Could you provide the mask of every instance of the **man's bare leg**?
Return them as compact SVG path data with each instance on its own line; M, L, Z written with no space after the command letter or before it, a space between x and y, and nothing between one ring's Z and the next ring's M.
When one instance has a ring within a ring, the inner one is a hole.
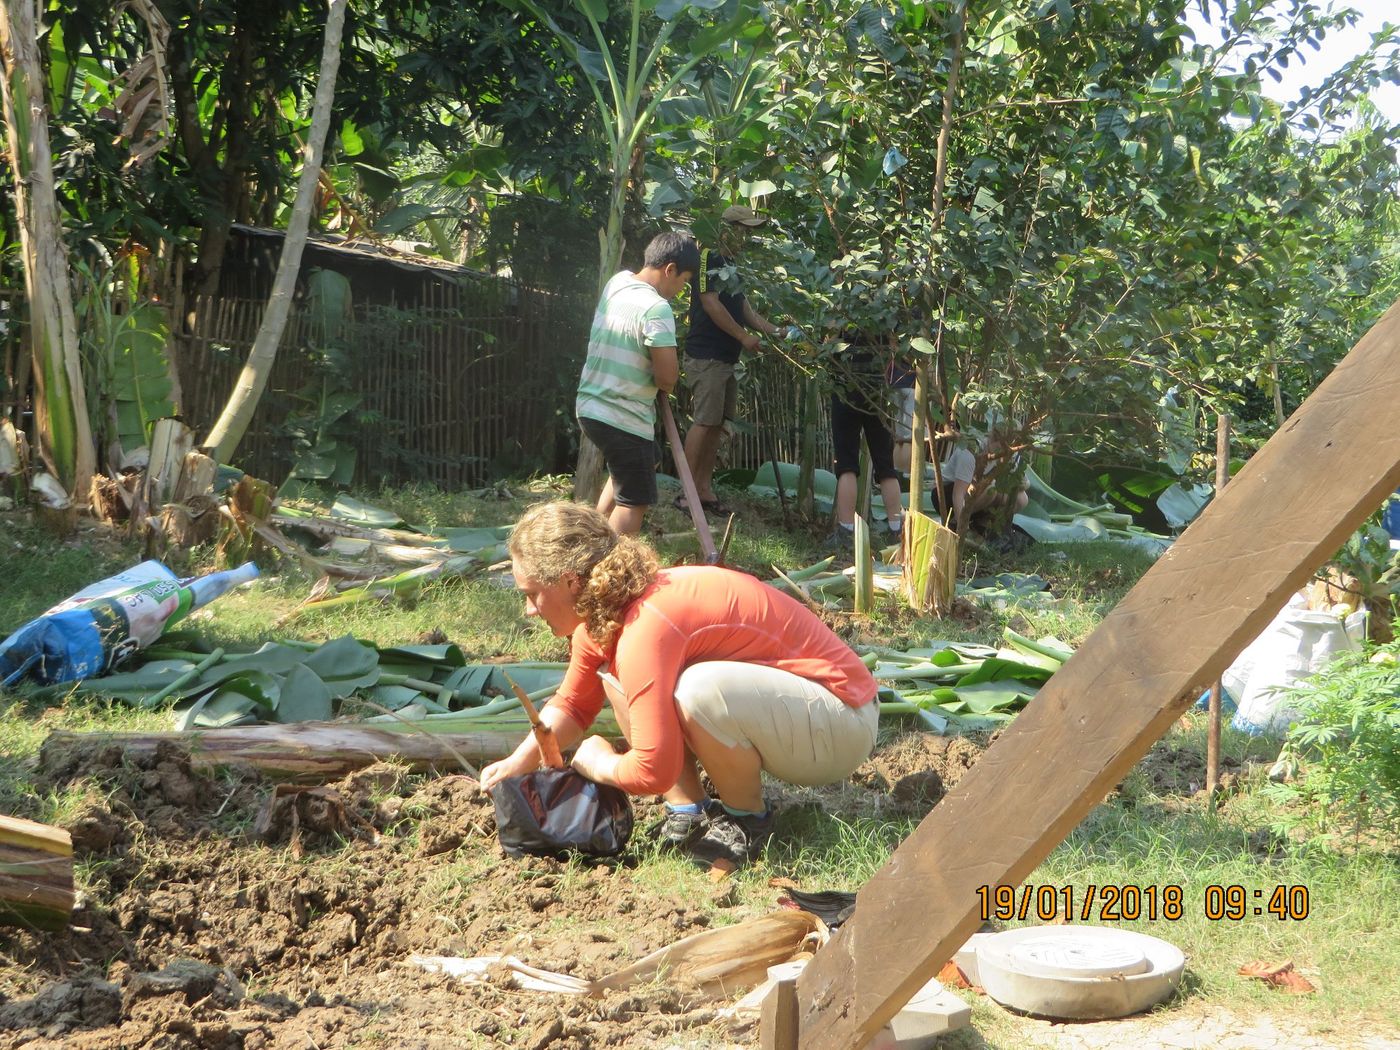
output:
M596 507L597 511L605 516L610 516L616 507L614 486L611 476L609 476L600 494Z
M650 508L646 506L634 507L616 505L608 517L610 525L620 535L634 536L640 533L646 511Z
M712 483L717 454L723 431L723 426L710 426L696 423L692 425L685 438L685 455L700 499L707 502L715 499Z

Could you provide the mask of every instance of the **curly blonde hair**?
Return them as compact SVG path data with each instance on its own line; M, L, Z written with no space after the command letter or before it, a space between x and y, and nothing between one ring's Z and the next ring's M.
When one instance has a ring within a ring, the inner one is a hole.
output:
M654 580L660 563L649 546L633 538L616 534L605 517L593 508L566 501L557 501L532 505L514 527L508 545L516 574L547 586L575 573L583 585L573 605L582 618L589 634L602 648L609 648L620 628L623 612Z

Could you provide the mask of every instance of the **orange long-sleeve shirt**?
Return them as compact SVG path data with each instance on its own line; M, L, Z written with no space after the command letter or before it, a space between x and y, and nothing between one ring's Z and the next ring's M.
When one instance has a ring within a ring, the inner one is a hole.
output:
M699 566L660 570L654 583L627 609L611 652L604 652L581 625L572 634L570 665L552 704L587 729L607 701L598 671L609 663L625 694L630 724L629 750L617 768L618 785L633 795L665 792L679 779L685 744L673 692L681 672L693 663L716 660L746 662L778 668L821 684L852 708L875 701L878 684L856 654L800 602L751 576L719 567Z

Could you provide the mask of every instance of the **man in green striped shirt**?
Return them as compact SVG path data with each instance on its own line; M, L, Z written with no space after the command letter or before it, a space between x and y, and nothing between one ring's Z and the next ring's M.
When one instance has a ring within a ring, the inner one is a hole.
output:
M643 268L635 273L623 270L607 282L596 309L576 401L576 414L584 434L601 450L610 475L597 505L619 534L637 535L647 509L657 501L655 466L659 456L655 441L657 391L671 392L679 376L674 315L669 302L687 285L699 266L699 249L691 235L671 232L656 236L646 249Z

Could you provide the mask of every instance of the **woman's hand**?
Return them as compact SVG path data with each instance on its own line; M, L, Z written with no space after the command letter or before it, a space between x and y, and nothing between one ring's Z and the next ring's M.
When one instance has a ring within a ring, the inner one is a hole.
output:
M614 783L613 771L620 757L606 738L597 735L584 738L574 755L572 766L585 777L597 783Z
M538 750L531 749L523 752L519 751L503 759L486 766L481 772L481 785L484 790L488 790L504 779L529 773L538 768L539 762Z

